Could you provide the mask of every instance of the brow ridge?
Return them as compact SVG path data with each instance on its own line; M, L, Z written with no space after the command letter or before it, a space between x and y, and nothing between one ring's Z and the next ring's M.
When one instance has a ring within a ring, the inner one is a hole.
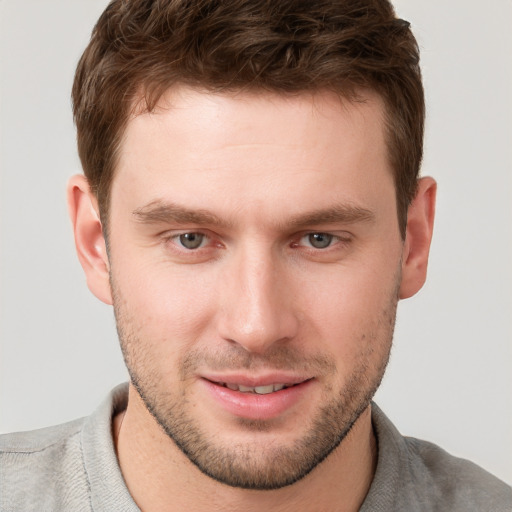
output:
M304 226L312 226L326 224L333 224L337 223L352 224L358 222L368 223L375 221L375 213L369 209L359 206L348 204L338 204L327 208L304 213L293 217L287 223L287 225L296 228Z
M222 219L212 212L205 209L193 210L171 202L155 200L142 207L135 209L132 213L139 222L150 224L157 223L169 223L205 225L216 225L226 227L231 227L232 223ZM297 229L303 227L327 224L334 224L338 223L351 224L358 222L366 223L375 221L375 212L363 207L349 204L339 204L326 208L298 214L292 217L285 222L280 222L279 227L286 229Z
M216 225L224 225L228 224L210 211L202 209L196 210L192 210L176 204L159 200L155 200L140 208L135 209L132 213L139 222L150 224L155 223L162 223L171 222L181 224L194 224L203 225L207 224Z

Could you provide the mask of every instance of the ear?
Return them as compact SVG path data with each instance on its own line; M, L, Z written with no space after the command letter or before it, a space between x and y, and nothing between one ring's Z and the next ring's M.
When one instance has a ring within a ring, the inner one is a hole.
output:
M435 205L437 184L433 178L427 177L420 179L417 193L408 210L408 215L405 241L402 256L402 279L400 289L400 299L409 298L418 292L426 280L429 251L432 237L435 211Z
M92 193L86 178L82 175L76 175L69 180L67 190L68 209L73 228L77 254L86 276L87 284L91 292L99 299L107 304L112 304L112 298L109 277L109 264L105 241L96 198Z

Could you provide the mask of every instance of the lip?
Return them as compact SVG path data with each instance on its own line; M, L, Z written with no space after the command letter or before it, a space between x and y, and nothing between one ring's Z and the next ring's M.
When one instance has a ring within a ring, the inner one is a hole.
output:
M208 373L202 374L201 377L214 383L237 384L250 387L263 386L282 383L283 384L295 385L300 384L311 379L311 376L305 376L283 372L273 372L260 375L250 375L239 373L230 373L226 374Z
M258 377L253 377L240 375L210 376L203 376L199 381L217 404L226 412L237 417L255 420L267 420L274 419L292 409L302 400L304 396L314 383L314 379L282 374L275 374ZM267 394L260 394L236 391L223 386L222 384L237 384L250 387L263 386L273 384L292 384L292 386Z

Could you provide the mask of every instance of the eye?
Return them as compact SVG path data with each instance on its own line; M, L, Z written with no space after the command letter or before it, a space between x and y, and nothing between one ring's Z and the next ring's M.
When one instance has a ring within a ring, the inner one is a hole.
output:
M189 233L183 233L174 237L175 241L180 245L185 248L191 250L197 249L203 247L207 242L208 238L204 234L195 232Z
M328 247L332 244L333 240L338 239L335 236L327 233L310 233L302 237L304 245L312 247L316 249L324 249Z

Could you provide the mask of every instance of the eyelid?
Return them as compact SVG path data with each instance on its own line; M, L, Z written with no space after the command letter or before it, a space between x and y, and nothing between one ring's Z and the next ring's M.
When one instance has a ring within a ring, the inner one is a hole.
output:
M227 248L220 237L206 229L198 229L190 228L188 229L175 229L164 232L159 235L163 244L167 244L171 243L175 252L192 257L202 258L207 251L218 248ZM302 231L293 236L290 247L295 249L300 248L306 251L317 253L329 253L333 251L342 250L352 241L354 235L346 231L334 231L320 230L312 230ZM204 245L194 249L189 249L181 245L176 239L185 234L199 234L206 238ZM304 238L314 234L323 234L333 237L331 244L324 248L316 248L312 245L301 243Z
M178 245L185 250L190 251L196 251L200 249L205 247L208 243L209 239L207 236L202 233L196 232L188 232L186 233L178 234L173 236L172 239L175 240L176 245ZM181 239L186 235L192 235L196 236L200 239L199 244L197 247L190 248L185 246Z
M326 230L310 230L308 231L304 231L298 234L295 238L293 245L296 246L301 246L317 251L326 251L340 243L349 243L353 237L350 233L346 232L333 232ZM333 238L333 242L325 248L321 249L313 247L309 245L301 245L299 242L303 239L309 236L316 234L320 234L329 236Z
M189 229L182 229L178 230L176 229L167 231L160 234L163 245L172 244L174 250L180 253L190 255L203 253L203 252L213 248L220 248L224 246L215 235L204 229L196 229L193 228ZM175 240L186 234L198 234L202 236L206 239L206 243L195 249L188 249Z
M186 229L184 230L177 230L167 231L161 234L161 237L167 240L171 240L176 239L183 235L190 234L197 234L209 239L213 238L202 230L198 229Z

